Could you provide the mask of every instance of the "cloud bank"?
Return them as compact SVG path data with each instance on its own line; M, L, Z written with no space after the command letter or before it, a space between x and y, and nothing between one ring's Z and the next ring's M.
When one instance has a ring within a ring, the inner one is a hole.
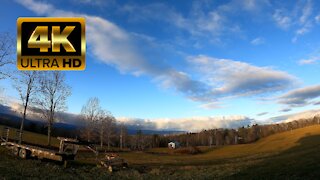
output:
M168 131L177 131L198 132L202 130L214 129L219 128L232 128L236 129L240 127L254 124L258 123L259 125L277 123L288 122L301 119L311 118L317 115L320 115L320 109L316 110L312 110L296 113L279 116L272 117L264 120L258 120L245 116L241 115L219 116L204 117L174 118L164 118L150 119L136 118L120 117L116 117L118 124L123 124L132 129L141 130ZM56 122L64 123L79 126L83 125L83 122L78 114L74 114L65 112L58 112ZM16 116L21 117L21 113L23 108L19 103L9 100L7 104L5 105L0 104L0 113L2 113ZM41 117L41 112L38 108L29 107L27 115L27 119L32 120L40 121L44 121ZM268 112L258 113L258 116L262 116L268 114ZM285 110L282 112L286 112Z
M237 128L242 126L246 126L252 124L253 120L245 116L237 115L227 116L203 117L183 118L174 119L172 118L145 119L137 118L132 118L120 117L116 118L118 123L122 123L127 126L131 128L145 130L170 131L182 131L197 132L205 129L224 128ZM16 102L11 101L4 105L0 105L0 113L12 115L20 117L23 110L23 108L20 104ZM78 125L78 126L83 124L79 115L70 113L61 112L57 112L57 117L56 122ZM40 121L45 121L40 117L42 117L41 110L37 108L29 107L27 113L27 119L31 120Z
M183 118L175 119L165 118L153 119L149 119L127 118L123 117L117 118L118 121L127 125L134 126L138 128L152 130L156 129L157 130L173 130L193 132L197 132L205 129L226 128L236 128L244 126L251 125L254 120L245 116L237 115L232 116L226 116L204 117Z

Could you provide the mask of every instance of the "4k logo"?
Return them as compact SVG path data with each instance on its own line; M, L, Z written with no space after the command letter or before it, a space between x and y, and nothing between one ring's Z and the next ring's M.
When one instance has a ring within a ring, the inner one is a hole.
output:
M18 54L17 66L19 70L85 70L85 51L86 47L85 38L85 22L84 18L18 18L17 23L18 30L17 47L17 56Z

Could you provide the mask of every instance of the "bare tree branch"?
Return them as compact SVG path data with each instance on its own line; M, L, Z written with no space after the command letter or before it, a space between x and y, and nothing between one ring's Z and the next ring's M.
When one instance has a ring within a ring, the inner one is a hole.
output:
M38 73L35 71L20 71L16 72L14 77L12 77L12 78L14 82L13 87L17 90L21 100L23 107L23 112L20 128L19 144L20 143L22 142L22 134L24 126L25 118L26 120L27 110L29 105L32 101L34 96L33 97L35 90L36 92L37 85L36 81L38 77Z
M89 143L92 139L92 138L94 131L94 129L99 118L100 115L101 117L101 111L100 102L98 98L94 97L95 98L90 98L87 102L82 108L81 112L81 116L85 124L84 131L82 135L82 136L86 138Z
M4 67L5 66L9 64L13 64L14 62L14 61L11 56L15 53L15 41L11 34L6 32L7 33L0 33L0 79L3 79L7 77L10 77L10 73L8 73Z
M63 72L59 71L45 71L40 74L39 82L40 84L40 92L38 96L37 97L37 103L36 103L41 110L44 117L47 121L48 129L48 144L50 147L51 141L51 135L52 127L56 119L56 112L66 111L67 107L66 102L68 97L71 95L71 87L68 86L65 82L65 75Z

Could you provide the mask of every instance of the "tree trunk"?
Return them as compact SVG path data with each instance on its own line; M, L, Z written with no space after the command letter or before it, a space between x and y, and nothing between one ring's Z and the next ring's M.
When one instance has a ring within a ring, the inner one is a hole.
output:
M91 130L87 129L87 141L90 142L90 131Z
M107 141L108 150L110 150L110 135L108 134L107 140L108 142Z
M120 135L120 148L122 151L123 145L123 127L121 124Z
M21 123L19 135L19 144L23 143L22 142L22 135L24 127L24 122L26 118L26 113L29 99L29 95L28 96L27 94L26 101L24 108L23 117Z
M120 139L120 148L122 151L123 147L123 139L122 132L121 130Z
M49 123L48 126L48 143L47 143L49 147L51 144L51 123Z
M103 131L101 131L100 134L100 146L102 149L103 145Z

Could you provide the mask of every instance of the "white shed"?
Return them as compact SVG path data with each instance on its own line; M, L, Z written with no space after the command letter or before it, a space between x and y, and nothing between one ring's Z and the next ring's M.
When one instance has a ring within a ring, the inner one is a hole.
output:
M168 144L168 148L173 149L179 148L180 147L180 143L175 141L173 142L169 142Z

